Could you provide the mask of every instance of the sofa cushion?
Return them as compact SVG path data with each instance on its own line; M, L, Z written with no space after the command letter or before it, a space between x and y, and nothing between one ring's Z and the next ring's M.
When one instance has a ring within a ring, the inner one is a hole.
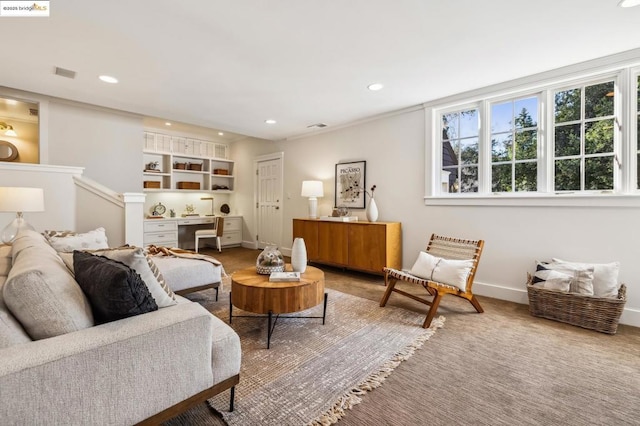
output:
M94 326L94 321L89 302L62 261L47 243L43 236L33 231L21 231L12 250L13 264L2 290L4 302L32 339L36 340L56 336Z
M138 273L123 263L106 257L76 250L73 255L74 259L74 267L76 280L90 301L97 325L157 310L158 306Z
M171 306L176 304L175 295L166 284L162 275L151 259L145 254L143 249L139 247L129 246L122 247L87 251L92 254L103 256L123 263L131 268L138 273L147 287L159 308ZM58 253L64 262L74 275L74 253Z
M6 280L6 277L0 275L0 349L22 343L30 342L31 340L29 336L24 329L7 308L2 297L2 287Z
M65 232L61 233L57 231L45 231L44 234L52 247L59 252L71 252L75 250L100 249L109 248L108 243L104 227L101 227L85 233L71 233Z

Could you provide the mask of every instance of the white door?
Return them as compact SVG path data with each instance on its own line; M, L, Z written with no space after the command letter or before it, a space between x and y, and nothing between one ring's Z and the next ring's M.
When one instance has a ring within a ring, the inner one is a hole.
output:
M282 208L283 180L283 164L282 155L278 154L276 158L270 158L257 160L256 206L257 210L257 238L258 248L263 248L268 245L273 244L280 247L282 242L282 232L283 212Z

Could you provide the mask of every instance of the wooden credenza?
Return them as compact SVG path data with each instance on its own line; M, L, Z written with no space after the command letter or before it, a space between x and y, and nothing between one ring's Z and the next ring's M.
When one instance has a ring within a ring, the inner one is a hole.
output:
M401 269L402 265L402 247L401 222L338 222L313 219L293 219L293 238L302 237L306 243L308 261L342 267L382 275L384 266Z

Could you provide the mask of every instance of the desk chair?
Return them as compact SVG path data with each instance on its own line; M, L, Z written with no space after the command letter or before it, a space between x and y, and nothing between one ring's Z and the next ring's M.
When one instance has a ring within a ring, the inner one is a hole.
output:
M195 251L197 254L199 247L199 239L210 238L216 238L217 247L220 253L221 251L221 237L223 233L224 223L224 217L219 216L214 219L214 229L209 229L197 230L195 233Z

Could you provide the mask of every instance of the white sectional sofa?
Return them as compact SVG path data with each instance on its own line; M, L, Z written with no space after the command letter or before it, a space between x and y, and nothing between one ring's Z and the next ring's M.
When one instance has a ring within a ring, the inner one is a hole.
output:
M231 405L233 401L233 386L238 383L241 357L240 341L236 333L227 325L198 304L178 296L176 304L143 314L95 325L90 304L74 277L56 252L42 235L29 230L21 233L12 246L0 246L0 422L4 425L32 424L45 425L129 425L141 422L157 424L224 390L231 389Z

